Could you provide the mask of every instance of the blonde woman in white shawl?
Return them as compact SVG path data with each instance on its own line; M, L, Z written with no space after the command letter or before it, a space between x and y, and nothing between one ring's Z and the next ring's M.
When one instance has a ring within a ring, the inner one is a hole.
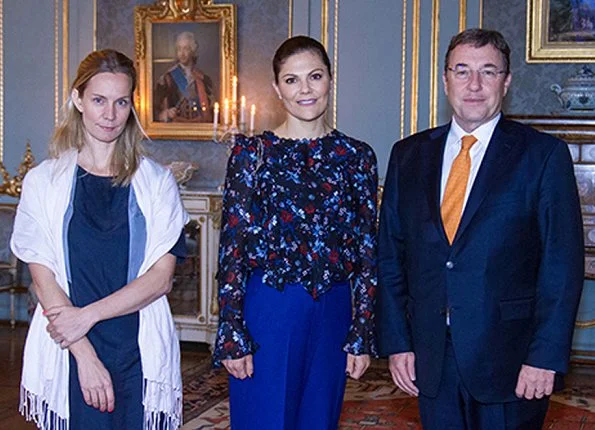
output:
M144 156L141 145L142 132L133 110L133 94L137 79L133 62L123 54L113 50L91 52L80 64L62 120L56 129L50 145L50 157L26 175L17 212L11 246L15 256L28 263L39 300L26 340L21 387L20 413L43 429L177 429L181 423L182 400L179 345L169 307L165 295L171 288L176 257L184 257L185 247L182 231L187 218L180 199L176 182L170 172Z

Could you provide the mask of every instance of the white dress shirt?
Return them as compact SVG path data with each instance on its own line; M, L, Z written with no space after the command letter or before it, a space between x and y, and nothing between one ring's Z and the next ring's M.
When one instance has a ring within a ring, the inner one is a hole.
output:
M471 160L471 167L463 205L463 212L471 190L492 136L495 128L501 116L501 113L491 120L477 128L470 133L465 132L457 123L453 116L445 147L442 168L440 199L441 204L443 199L448 177L454 160L461 150L461 141L463 136L471 134L478 140L471 148L469 152Z

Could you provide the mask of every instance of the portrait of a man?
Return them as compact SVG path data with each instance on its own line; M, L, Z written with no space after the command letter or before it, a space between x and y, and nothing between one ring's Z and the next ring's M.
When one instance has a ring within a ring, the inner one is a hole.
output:
M176 57L175 64L162 73L156 81L153 94L153 109L154 121L161 122L209 122L213 120L214 87L212 79L199 66L199 41L192 31L182 31L175 38L175 53Z

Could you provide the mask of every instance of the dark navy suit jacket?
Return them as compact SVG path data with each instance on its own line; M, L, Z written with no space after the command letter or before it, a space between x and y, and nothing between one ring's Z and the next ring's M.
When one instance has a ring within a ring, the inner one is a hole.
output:
M466 204L458 231L451 247L447 240L440 217L440 189L442 161L449 125L425 131L396 143L393 148L385 184L379 231L379 286L377 312L377 327L381 355L410 351L415 352L417 385L424 395L435 397L439 386L446 338L445 309L450 308L452 340L461 376L466 387L477 400L484 402L503 402L513 400L518 376L522 363L563 373L567 371L574 322L582 288L584 268L582 218L572 162L567 145L563 141L513 121L501 119L495 129Z

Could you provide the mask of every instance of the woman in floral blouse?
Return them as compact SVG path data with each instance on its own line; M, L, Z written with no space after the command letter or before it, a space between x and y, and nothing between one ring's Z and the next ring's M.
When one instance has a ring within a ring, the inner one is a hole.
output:
M230 156L225 189L219 263L219 326L214 354L215 363L224 365L230 374L231 423L233 429L285 430L296 429L337 429L347 375L357 379L365 372L376 349L374 334L374 307L376 284L376 206L377 174L376 158L371 147L328 126L325 120L332 79L329 60L322 44L308 37L298 36L287 40L278 49L273 60L274 87L286 111L286 120L276 129L254 137L239 136Z

